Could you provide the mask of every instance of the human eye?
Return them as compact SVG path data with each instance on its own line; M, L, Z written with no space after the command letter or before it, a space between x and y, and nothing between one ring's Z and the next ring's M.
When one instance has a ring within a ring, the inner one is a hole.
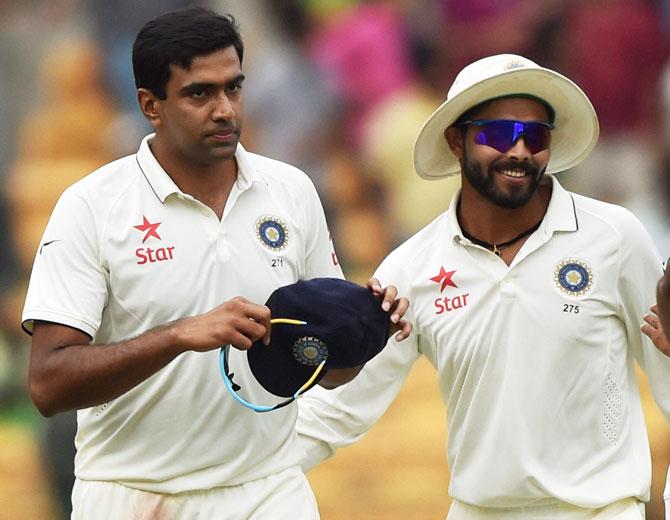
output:
M242 89L242 82L240 81L241 82L236 82L229 85L226 89L229 94L235 94L239 93Z
M207 93L206 89L202 87L198 87L193 89L189 92L189 97L193 98L194 99L202 99L206 97Z
M194 101L200 101L204 100L210 96L212 90L211 86L205 84L196 83L189 85L183 89L182 94L185 97Z
M227 94L232 95L236 95L242 92L242 86L246 76L240 74L236 77L231 79L225 86L225 90Z

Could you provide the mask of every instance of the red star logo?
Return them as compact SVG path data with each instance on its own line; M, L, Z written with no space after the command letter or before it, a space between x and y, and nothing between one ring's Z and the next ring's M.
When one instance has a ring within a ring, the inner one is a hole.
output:
M446 286L450 286L456 288L457 286L452 279L453 275L455 274L456 270L451 271L447 272L445 271L444 267L440 266L440 272L435 276L429 279L437 283L441 283L440 293L445 290Z
M157 229L161 222L154 223L150 223L147 218L143 216L143 223L140 225L133 226L134 228L146 233L143 238L142 243L143 243L151 236L161 240L161 238L157 232Z

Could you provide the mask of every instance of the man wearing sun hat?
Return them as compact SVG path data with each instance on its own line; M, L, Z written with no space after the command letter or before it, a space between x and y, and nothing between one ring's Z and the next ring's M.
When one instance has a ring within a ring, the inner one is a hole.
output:
M553 175L579 164L595 146L599 131L596 113L583 91L569 79L517 55L496 55L472 63L459 73L445 100L425 123L415 144L414 161L418 175L429 180L460 174L463 186L444 213L390 254L374 275L384 284L392 283L413 302L407 317L416 332L403 345L391 340L385 349L367 364L353 382L328 393L316 388L300 401L298 430L307 454L303 467L308 468L361 437L392 403L413 363L423 354L437 369L440 388L448 413L451 510L448 519L641 519L650 493L650 454L635 373L635 361L646 371L656 400L666 417L670 418L670 361L640 332L640 319L653 300L662 262L647 232L628 210L567 192Z

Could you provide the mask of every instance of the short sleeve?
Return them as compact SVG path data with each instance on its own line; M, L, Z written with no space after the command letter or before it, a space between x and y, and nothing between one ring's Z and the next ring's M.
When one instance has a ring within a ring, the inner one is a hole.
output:
M628 338L628 344L636 360L647 375L654 398L666 418L670 422L670 358L660 352L646 336L641 332L640 327L644 315L655 300L656 283L662 274L662 261L649 235L636 218L630 215L628 219L620 223L621 245L618 284L618 298L621 317L625 324Z
M93 338L100 325L102 313L107 300L107 276L101 260L98 232L94 213L82 194L69 189L61 196L50 218L36 255L29 283L22 319L22 326L28 333L32 333L33 321L40 320L62 324L81 330Z
M307 179L304 189L304 199L306 235L305 275L307 279L318 277L324 277L343 278L344 276L335 251L331 235L320 199L313 184Z

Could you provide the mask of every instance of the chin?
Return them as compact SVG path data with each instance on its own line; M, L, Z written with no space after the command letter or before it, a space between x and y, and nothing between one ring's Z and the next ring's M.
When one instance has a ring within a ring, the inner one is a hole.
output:
M230 160L234 158L237 147L237 143L229 145L217 147L209 151L210 162L213 164L224 161Z

